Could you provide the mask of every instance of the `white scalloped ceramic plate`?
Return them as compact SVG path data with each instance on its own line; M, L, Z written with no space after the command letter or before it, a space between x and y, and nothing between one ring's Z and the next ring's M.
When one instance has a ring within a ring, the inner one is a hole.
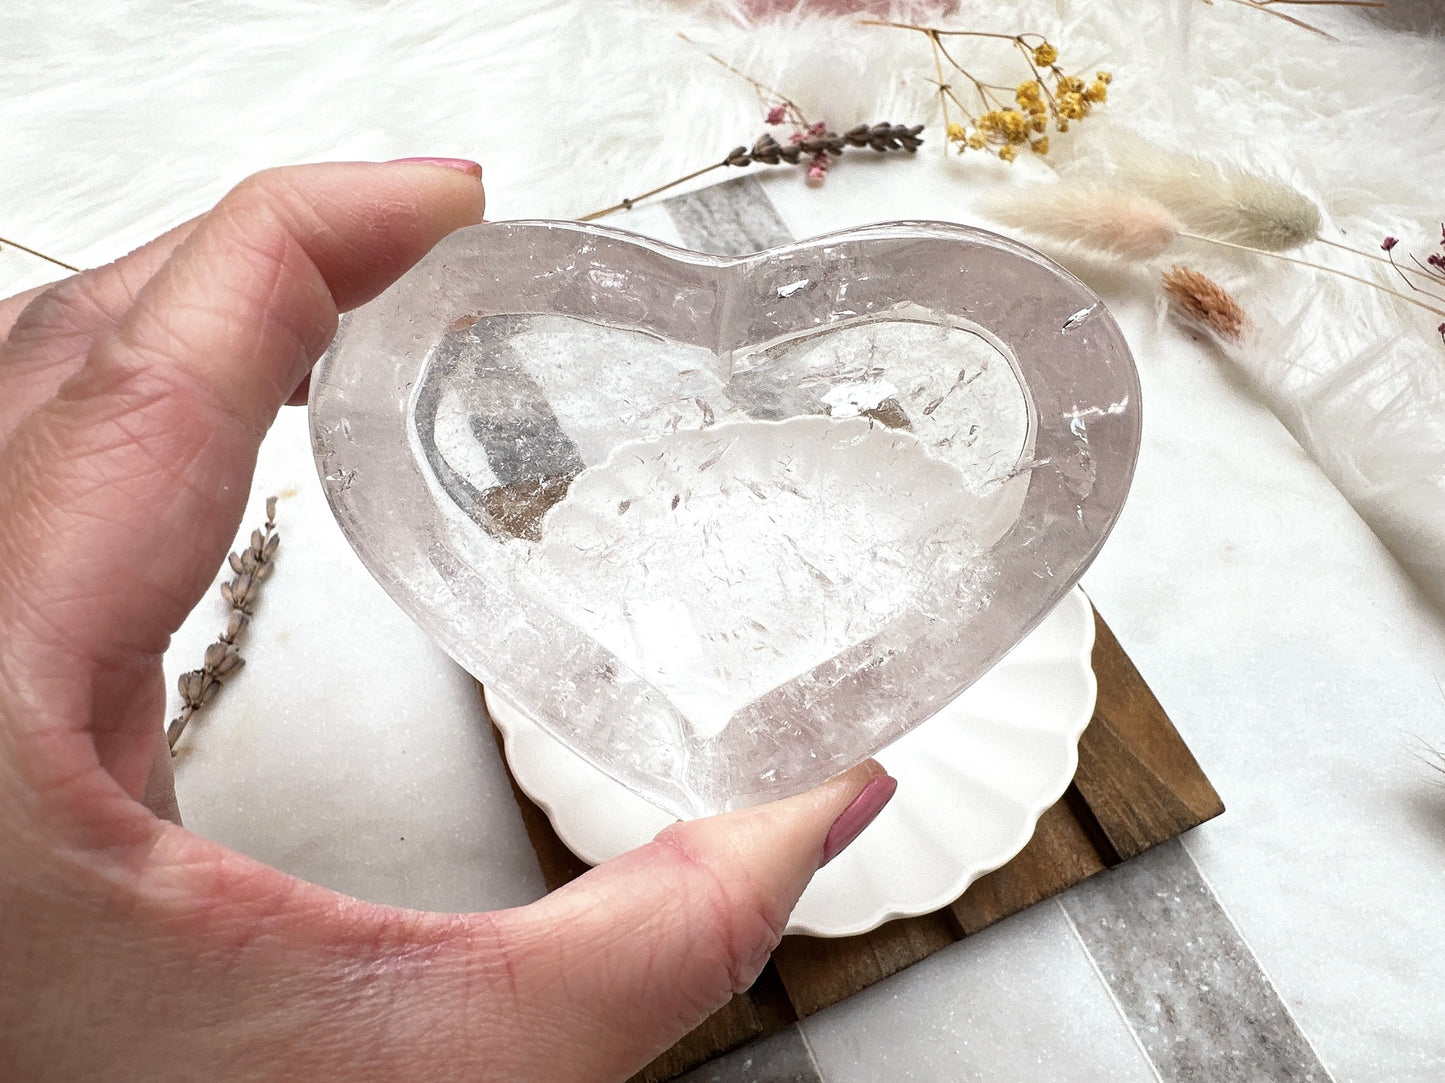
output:
M1039 817L1065 791L1077 767L1077 743L1092 714L1097 690L1090 660L1094 637L1093 609L1081 590L1074 588L1044 621L982 678L932 718L882 751L876 758L900 781L896 796L874 824L836 860L818 872L792 915L787 931L819 936L858 935L892 919L932 912L958 897L976 878L1010 860L1029 841ZM559 837L581 858L595 865L648 841L674 818L594 768L509 705L488 694L485 704L505 739L508 762L520 787L546 811Z

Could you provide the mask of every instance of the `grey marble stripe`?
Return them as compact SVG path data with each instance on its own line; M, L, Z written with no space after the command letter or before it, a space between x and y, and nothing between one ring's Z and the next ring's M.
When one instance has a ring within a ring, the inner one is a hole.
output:
M1323 1083L1331 1078L1180 841L1176 838L1068 890L1057 898L1163 1081Z
M692 249L717 255L738 255L751 253L788 242L793 238L755 177L743 177L668 200L666 205L675 225L687 245Z
M676 1083L824 1083L800 1029L794 1024L780 1031L745 1045L677 1078Z

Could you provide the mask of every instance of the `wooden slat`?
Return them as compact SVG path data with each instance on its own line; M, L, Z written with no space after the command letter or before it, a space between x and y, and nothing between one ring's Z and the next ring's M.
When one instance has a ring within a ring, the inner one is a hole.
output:
M932 914L891 922L860 936L830 939L801 936L786 936L774 954L774 962L799 1019L830 1005L913 964L960 938L960 932L945 910Z
M1075 783L1119 857L1124 860L1224 812L1224 806L1188 748L1104 621L1095 613L1096 639L1093 662L1098 684L1098 697L1093 718L1079 745L1079 765Z
M1105 862L1090 841L1088 834L1066 800L1062 798L1042 815L1031 840L1015 858L1003 867L980 878L950 908L963 931L972 934L1003 918L1050 897L1105 868Z

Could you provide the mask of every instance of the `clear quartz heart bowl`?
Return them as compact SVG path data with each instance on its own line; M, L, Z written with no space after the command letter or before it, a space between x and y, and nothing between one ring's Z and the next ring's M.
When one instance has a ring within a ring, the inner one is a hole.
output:
M938 711L991 667L1066 594L1096 554L1123 506L1140 444L1139 380L1118 326L1086 286L1036 252L981 230L910 221L863 228L732 259L687 252L617 230L561 222L503 222L454 232L386 293L348 316L311 380L310 424L317 465L336 518L365 564L402 607L468 671L576 753L654 804L688 817L801 792L876 752Z

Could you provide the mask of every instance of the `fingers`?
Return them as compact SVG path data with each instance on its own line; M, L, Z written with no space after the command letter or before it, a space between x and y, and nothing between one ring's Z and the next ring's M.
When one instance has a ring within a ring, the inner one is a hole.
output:
M753 982L777 944L793 907L817 868L856 836L889 800L897 784L872 760L812 791L784 801L668 828L652 843L603 865L529 908L494 915L498 937L505 942L517 1010L569 1037L566 1047L516 1077L552 1080L622 1078L636 1070Z
M118 732L103 763L132 796L139 797L150 765L154 719L148 710L125 713L130 700L154 695L100 695L108 675L138 673L159 655L172 632L208 586L240 522L260 435L332 336L338 313L379 293L449 231L480 219L484 197L477 177L431 164L360 164L275 169L244 182L203 218L140 289L127 313L89 349L84 366L46 404L25 418L0 456L0 549L18 556L0 565L0 640L27 655L21 668L39 686L30 725L44 729L46 717L90 720L90 729Z
M754 979L814 869L876 816L896 784L871 760L810 792L778 803L669 828L654 842L599 868L535 905L491 914L425 914L362 903L298 881L168 824L151 820L137 829L134 843L61 864L42 877L21 875L11 888L35 904L15 910L32 925L0 924L0 945L12 937L12 960L49 924L44 965L35 964L24 995L0 996L0 1027L34 1035L39 1018L51 1025L45 1065L54 1078L179 1078L456 1079L551 1083L625 1079ZM58 1031L43 1005L68 997L70 1032ZM125 1005L125 1027L113 1026L117 1004ZM24 836L2 840L24 856Z
M461 172L422 164L388 165L353 164L312 166L267 172L249 179L222 200L203 225L155 277L112 337L98 344L89 364L99 378L139 370L197 399L206 399L217 422L226 414L262 433L334 333L337 313L367 301L380 292L448 232L480 219L484 200L479 182Z
M138 293L195 227L198 217L184 223L111 264L79 274L0 303L0 445L6 441L26 416L52 397L62 384L80 369L94 340L112 330L132 305Z

